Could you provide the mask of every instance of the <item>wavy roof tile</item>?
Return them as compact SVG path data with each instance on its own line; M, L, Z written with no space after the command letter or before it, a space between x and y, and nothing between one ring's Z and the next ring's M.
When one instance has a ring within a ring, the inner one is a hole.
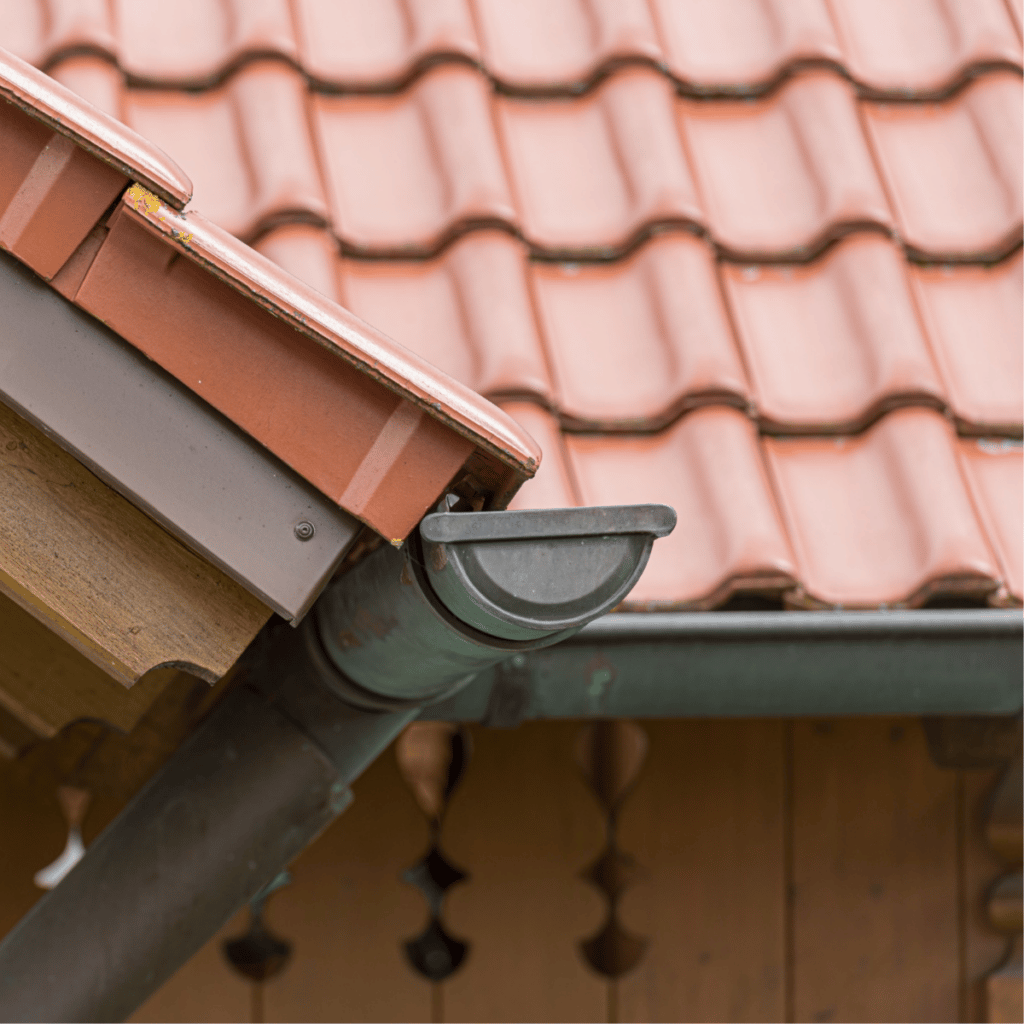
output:
M157 1L13 0L0 11L0 40L153 141L187 168L195 184L195 207L295 275L508 411L545 449L544 465L514 500L517 506L665 500L679 510L681 529L660 544L631 600L636 607L709 607L753 593L798 606L919 604L934 599L1022 603L1021 494L1022 377L1021 18L1018 0L904 0L600 0L182 0L174 26L152 34Z

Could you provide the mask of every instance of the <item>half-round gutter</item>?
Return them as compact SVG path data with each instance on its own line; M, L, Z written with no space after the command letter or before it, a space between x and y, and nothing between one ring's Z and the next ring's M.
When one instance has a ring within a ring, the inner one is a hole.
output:
M482 670L514 656L556 644L622 601L642 572L655 539L672 531L676 514L664 505L532 512L441 512L427 517L403 550L383 546L328 588L298 629L272 624L243 657L237 686L97 840L61 884L41 899L0 945L0 1019L28 1021L104 1021L125 1019L350 803L349 785L427 704L455 694Z

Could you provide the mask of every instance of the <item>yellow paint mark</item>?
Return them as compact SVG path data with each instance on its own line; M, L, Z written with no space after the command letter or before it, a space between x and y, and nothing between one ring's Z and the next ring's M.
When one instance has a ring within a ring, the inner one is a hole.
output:
M165 217L159 213L161 202L158 196L136 183L129 188L127 195L129 202L141 215L156 215L157 220L164 221ZM190 245L194 234L171 228L171 234L174 239L184 245Z

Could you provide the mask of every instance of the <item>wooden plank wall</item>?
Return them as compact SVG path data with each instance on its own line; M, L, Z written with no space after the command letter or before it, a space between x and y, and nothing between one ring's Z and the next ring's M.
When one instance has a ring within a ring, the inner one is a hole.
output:
M588 967L578 944L602 928L608 905L599 888L580 876L606 843L608 818L578 765L581 723L534 723L513 731L472 729L473 755L442 824L441 848L470 877L447 891L443 916L447 932L471 944L464 964L449 980L434 986L408 966L401 944L421 930L427 914L422 895L399 877L426 849L429 830L389 750L355 786L356 802L293 866L294 882L269 900L267 923L295 946L292 962L264 991L265 1020L953 1021L982 1019L981 980L1005 955L1005 943L984 920L984 892L1002 869L983 841L982 820L994 773L940 770L929 760L920 723L906 718L814 721L661 721L640 723L649 742L635 787L624 798L615 829L618 849L634 862L616 909L623 929L648 941L637 968L611 982ZM220 942L246 926L243 913L138 1012L135 1021L251 1020L248 986L225 966ZM0 808L21 835L38 835L0 864L0 921L8 927L29 902L25 878L58 852L62 831L54 800L33 805L6 786L0 769Z

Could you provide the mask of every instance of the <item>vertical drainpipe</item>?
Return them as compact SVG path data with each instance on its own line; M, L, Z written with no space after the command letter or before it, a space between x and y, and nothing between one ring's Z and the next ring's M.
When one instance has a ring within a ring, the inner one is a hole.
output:
M272 624L245 655L239 673L241 681L97 839L68 877L37 903L0 945L0 1019L7 1021L108 1021L125 1019L217 931L236 911L307 846L351 801L350 785L425 704L453 694L478 672L518 651L532 650L560 641L621 601L641 575L655 538L674 528L675 513L662 505L532 512L444 513L428 516L403 551L384 546L330 586L298 629Z

